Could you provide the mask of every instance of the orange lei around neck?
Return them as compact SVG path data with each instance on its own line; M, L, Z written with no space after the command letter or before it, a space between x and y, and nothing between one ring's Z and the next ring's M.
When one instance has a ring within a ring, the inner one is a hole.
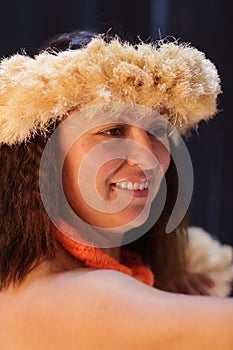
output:
M84 243L83 244L76 241L70 238L62 232L74 232L77 237L77 231L72 227L66 223L62 222L60 227L62 228L61 232L56 226L52 225L52 229L57 239L61 244L66 251L67 251L73 256L81 261L84 265L84 266L96 269L109 269L118 271L127 274L148 285L153 286L154 284L154 277L153 273L149 267L143 264L141 257L137 253L128 251L125 249L121 249L121 264L114 258L110 256L104 252L99 248L94 246L87 245L88 243L84 239L80 237L79 241Z

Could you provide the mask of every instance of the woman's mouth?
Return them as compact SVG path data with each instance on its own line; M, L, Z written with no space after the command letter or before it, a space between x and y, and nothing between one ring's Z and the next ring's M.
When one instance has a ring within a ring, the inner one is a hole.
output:
M117 183L113 184L117 189L122 190L126 192L129 192L132 196L132 191L133 193L133 197L147 197L148 195L148 193L149 181L132 181L122 180L124 181L115 182Z

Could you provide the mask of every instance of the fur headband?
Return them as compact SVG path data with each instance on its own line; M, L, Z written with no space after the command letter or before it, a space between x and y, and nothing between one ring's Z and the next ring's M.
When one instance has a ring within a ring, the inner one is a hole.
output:
M2 60L0 64L0 143L11 145L25 141L39 133L45 132L49 126L61 118L74 108L82 109L99 104L111 102L129 102L151 108L164 106L169 114L169 121L178 128L180 132L196 125L200 120L210 118L216 114L216 97L221 92L218 75L215 66L199 51L186 44L164 43L160 45L142 44L135 46L120 43L118 39L113 39L109 44L99 37L93 39L87 46L77 50L69 50L57 53L44 52L33 58L20 54Z

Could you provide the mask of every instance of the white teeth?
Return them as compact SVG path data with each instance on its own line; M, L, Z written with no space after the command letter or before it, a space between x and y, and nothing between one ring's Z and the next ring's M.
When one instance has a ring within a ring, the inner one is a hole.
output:
M138 190L140 186L139 187L139 183L135 182L133 186L134 191L135 190Z
M145 188L145 184L143 183L142 182L139 186L139 189L142 190Z
M127 182L128 181L124 181L122 182L116 183L116 186L123 189L134 190L142 190L147 189L149 185L148 181L142 183L138 183L138 182L133 183L129 181Z
M123 182L116 185L120 185L118 186L122 188L122 189L126 189L127 187L127 182Z
M127 187L128 190L133 190L134 187L132 183L130 182L128 182Z

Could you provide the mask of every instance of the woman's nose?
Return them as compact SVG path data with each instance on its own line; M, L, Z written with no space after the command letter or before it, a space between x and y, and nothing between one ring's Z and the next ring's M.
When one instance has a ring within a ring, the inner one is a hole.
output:
M151 136L150 136L146 130L141 129L137 127L135 127L132 131L130 135L130 140L134 141L133 142L130 147L127 161L129 165L135 165L135 164L139 166L144 170L151 170L157 166L159 162L156 156L154 147Z

